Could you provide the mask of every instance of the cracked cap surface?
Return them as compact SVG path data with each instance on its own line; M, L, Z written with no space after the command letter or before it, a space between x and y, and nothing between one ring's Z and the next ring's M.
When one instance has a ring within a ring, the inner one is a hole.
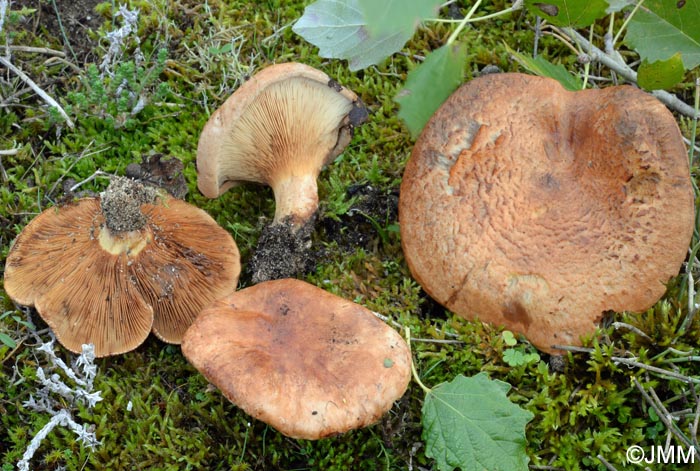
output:
M477 318L522 333L542 351L553 352L552 345L580 345L580 336L592 334L605 311L642 311L652 306L665 292L665 282L678 273L686 254L694 226L693 196L685 147L673 115L655 98L630 86L568 92L554 80L520 74L492 74L475 79L459 88L432 117L416 143L401 185L399 216L404 253L413 276L433 299L464 318Z

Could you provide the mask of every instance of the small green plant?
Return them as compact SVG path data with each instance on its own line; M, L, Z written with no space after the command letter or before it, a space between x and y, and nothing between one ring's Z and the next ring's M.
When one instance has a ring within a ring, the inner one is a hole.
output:
M138 10L130 10L122 6L115 16L123 18L123 23L121 27L107 34L110 44L100 64L89 64L81 81L83 90L67 94L72 106L66 107L75 114L96 117L110 127L131 129L137 124L134 118L152 99L163 100L169 96L170 90L167 82L160 82L159 78L165 67L168 54L167 48L161 46L150 58L144 55L140 47L140 39L137 34Z
M355 196L348 198L345 183L335 174L331 173L328 177L328 194L324 199L324 214L333 219L339 221L341 216L345 215L353 206L357 200Z
M171 92L166 82L158 82L158 78L164 68L168 50L162 47L158 51L154 62L149 66L139 65L136 60L130 60L117 65L112 76L105 76L100 73L96 64L90 64L82 81L84 91L70 93L67 98L73 103L69 109L74 113L83 114L104 120L107 126L118 128L122 127L131 128L137 123L134 117L145 107L148 101L153 99L164 100Z
M536 352L526 352L524 346L517 346L518 342L513 333L509 331L503 331L502 335L505 345L509 347L503 351L503 361L512 367L528 365L540 361L540 355Z

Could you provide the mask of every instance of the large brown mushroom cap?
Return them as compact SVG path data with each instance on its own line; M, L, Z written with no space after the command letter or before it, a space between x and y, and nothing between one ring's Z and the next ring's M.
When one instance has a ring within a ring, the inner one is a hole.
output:
M183 333L203 306L235 288L240 270L238 249L230 235L202 210L174 198L159 199L152 204L140 205L147 224L140 229L117 234L107 229L99 198L87 198L64 206L47 209L29 223L18 237L7 258L5 270L4 286L9 296L19 304L34 306L53 331L62 345L74 352L80 352L82 344L93 343L97 357L122 353L134 349L143 342L151 330L167 342L180 343Z
M403 248L412 273L430 296L460 316L491 322L524 333L537 348L550 352L553 345L580 344L580 336L591 334L605 311L641 311L650 307L663 295L667 281L677 274L686 254L694 226L693 192L690 183L688 160L680 132L672 114L652 96L630 86L572 92L564 90L555 80L518 74L497 74L480 77L459 88L430 120L416 144L404 175L400 199L400 218Z
M305 221L316 211L318 204L316 180L323 166L335 159L351 140L353 127L365 120L364 107L353 92L341 86L321 71L300 63L285 63L266 67L238 88L209 119L200 136L197 153L198 188L206 197L215 198L233 186L243 181L263 183L272 186L276 201L275 221L279 222L288 216Z
M182 343L183 352L189 361L230 400L252 416L269 424L285 435L296 438L317 439L333 435L370 424L378 420L406 390L410 377L410 353L403 338L362 306L338 297L310 284L292 278L261 283L239 291L205 308L187 332Z

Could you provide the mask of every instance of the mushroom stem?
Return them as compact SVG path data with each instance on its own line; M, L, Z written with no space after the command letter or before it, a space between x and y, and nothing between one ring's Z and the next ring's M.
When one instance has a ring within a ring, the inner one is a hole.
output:
M105 225L99 230L98 238L100 245L104 250L113 255L127 254L132 257L138 255L141 251L151 240L151 234L147 231L129 231L116 234Z
M128 178L114 177L106 190L100 194L100 201L102 212L105 218L105 225L113 236L142 229L146 223L146 218L141 211L141 205L154 203L158 195L157 190Z
M275 196L275 215L273 220L273 224L287 223L296 230L311 220L318 208L317 175L314 171L306 174L285 176L285 178L274 181L271 185Z

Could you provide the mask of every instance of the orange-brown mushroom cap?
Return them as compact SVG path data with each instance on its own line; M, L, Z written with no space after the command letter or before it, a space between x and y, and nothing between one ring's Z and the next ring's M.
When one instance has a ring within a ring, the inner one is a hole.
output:
M268 66L257 73L235 91L211 116L201 133L197 151L198 188L206 197L215 198L233 186L244 181L262 183L272 186L276 202L275 222L279 222L289 216L300 221L308 220L318 207L317 185L316 180L323 166L335 159L351 140L353 127L367 119L364 106L354 93L331 79L323 72L307 65L293 62Z
M269 424L285 435L296 438L318 439L368 425L378 420L406 390L410 377L410 354L404 339L364 307L336 296L307 283L291 278L260 283L232 294L205 308L185 335L182 345L183 353L192 364L230 400L252 416Z
M153 203L140 206L147 222L141 229L122 233L113 233L106 229L99 198L87 198L64 206L47 209L29 223L19 235L7 257L3 286L10 297L19 304L33 306L52 329L60 343L73 352L80 352L83 344L93 343L98 357L122 353L134 349L143 342L151 330L167 342L180 343L182 336L203 305L235 289L240 269L238 250L231 236L202 210L174 198L158 199Z
M536 347L552 353L552 345L580 345L581 336L590 335L605 311L642 311L653 305L665 292L665 284L678 272L686 254L694 226L693 196L685 147L673 115L655 98L630 86L572 92L564 90L555 80L518 74L494 74L481 77L459 88L430 120L416 144L404 174L400 198L401 241L411 272L430 296L460 316L491 322L524 333Z

